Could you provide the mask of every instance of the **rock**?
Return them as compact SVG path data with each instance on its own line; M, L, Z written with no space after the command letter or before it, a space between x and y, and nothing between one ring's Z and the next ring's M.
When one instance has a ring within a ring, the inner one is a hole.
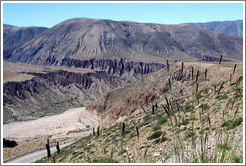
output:
M154 157L156 157L160 156L160 152L155 152L154 155Z
M185 130L187 127L185 125L181 125L180 128L181 131Z
M139 148L140 149L145 148L147 146L145 144L141 144Z

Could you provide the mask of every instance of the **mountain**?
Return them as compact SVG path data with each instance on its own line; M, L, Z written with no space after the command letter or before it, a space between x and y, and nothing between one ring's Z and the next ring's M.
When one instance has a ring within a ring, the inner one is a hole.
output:
M218 21L202 23L186 23L186 24L197 27L220 33L221 33L233 36L243 37L243 20L237 20L235 21Z
M13 50L26 43L37 36L49 28L41 27L18 27L6 24L3 24L3 44L4 58L8 58Z
M109 20L104 20L81 18L75 18L63 22L47 30L38 36L13 51L11 55L5 56L4 60L10 62L19 62L32 64L49 65L60 65L65 58L84 60L93 58L100 59L117 59L124 58L128 61L155 62L165 62L167 58L171 60L194 61L198 60L207 61L216 61L222 53L224 56L224 60L231 61L242 61L243 42L242 38L225 35L186 25L170 25L137 23L124 21L120 22Z

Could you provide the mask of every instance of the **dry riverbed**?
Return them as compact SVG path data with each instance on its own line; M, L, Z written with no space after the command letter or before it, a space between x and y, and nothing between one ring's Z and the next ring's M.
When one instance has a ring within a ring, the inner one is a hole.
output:
M66 144L69 141L74 141L74 139L82 137L88 135L91 131L92 127L97 127L98 123L97 121L86 114L85 107L70 109L61 114L43 117L39 119L35 120L19 122L14 122L7 124L3 125L3 138L16 141L20 144L14 148L4 148L4 159L6 159L20 154L16 153L16 151L20 151L21 153L25 153L29 150L31 150L31 147L21 151L18 149L24 144L28 144L34 146L36 141L40 139L42 143L40 143L40 147L35 148L40 148L45 145L45 141L47 137L51 138L51 141L57 140L62 141L66 140Z

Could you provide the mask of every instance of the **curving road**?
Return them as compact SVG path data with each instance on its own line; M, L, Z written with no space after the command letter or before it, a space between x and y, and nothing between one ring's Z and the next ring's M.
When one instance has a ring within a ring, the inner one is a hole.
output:
M22 156L17 158L13 160L6 162L9 163L31 163L36 161L47 155L47 150L45 149L43 150L38 151ZM71 133L68 135L61 136L57 137L58 139L61 138L65 138L84 137L89 135L92 131L93 130L88 131L75 133ZM96 128L100 125L99 124L97 120L93 118L86 114L85 110L81 112L81 116L82 116L93 123L95 125L92 127ZM60 149L61 149L73 143L74 141L69 143L60 145ZM53 153L57 151L55 146L53 147L51 147L51 153Z

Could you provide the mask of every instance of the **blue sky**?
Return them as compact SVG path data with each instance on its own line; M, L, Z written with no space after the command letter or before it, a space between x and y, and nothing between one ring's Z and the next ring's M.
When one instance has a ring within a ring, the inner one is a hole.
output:
M217 21L234 20L243 19L243 3L6 3L3 4L3 23L18 26L36 26L51 27L59 23L68 19L80 17L103 19L109 19L119 21L126 21L124 20L139 22L146 22L166 24L176 24L192 22L202 22Z

